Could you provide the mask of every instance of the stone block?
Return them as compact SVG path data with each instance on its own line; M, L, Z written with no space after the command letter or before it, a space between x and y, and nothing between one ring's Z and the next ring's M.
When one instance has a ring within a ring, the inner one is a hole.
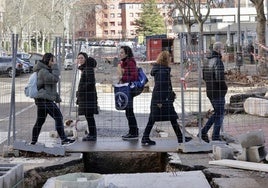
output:
M263 117L268 117L268 100L266 99L250 97L251 98L246 99L244 103L244 109L246 113L253 115L255 115Z
M262 146L265 142L264 134L262 130L258 130L256 131L252 131L245 134L243 134L238 136L238 140L242 146L244 148L248 148L254 146Z
M244 161L247 161L247 155L246 148L242 148L242 151L235 156L233 157L237 160Z
M213 155L216 160L227 159L234 159L234 149L226 145L219 146L215 145L213 147Z
M247 160L250 162L259 162L264 160L266 156L266 153L265 146L255 146L247 148Z

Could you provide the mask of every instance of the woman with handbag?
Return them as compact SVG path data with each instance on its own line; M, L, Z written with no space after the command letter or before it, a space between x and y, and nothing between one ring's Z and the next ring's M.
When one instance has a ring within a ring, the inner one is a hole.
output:
M154 124L157 121L170 121L177 137L178 143L182 143L183 141L182 134L178 122L177 123L178 116L174 108L173 103L176 97L176 95L173 90L170 77L171 67L170 69L169 65L171 61L170 53L167 51L162 51L158 56L156 64L154 64L152 69L151 74L154 78L155 83L152 95L150 111L149 119L146 127L144 131L143 136L141 141L142 145L156 145L155 141L151 140L149 136ZM189 137L185 137L186 142L190 141L193 138Z
M118 66L119 83L128 83L139 80L138 79L138 73L135 59L134 58L133 53L130 47L128 46L121 46L120 49L120 53L119 55L121 60ZM137 140L139 135L139 131L136 120L133 107L133 95L130 94L127 107L125 110L125 114L128 121L129 131L127 134L122 136L123 141L124 140Z

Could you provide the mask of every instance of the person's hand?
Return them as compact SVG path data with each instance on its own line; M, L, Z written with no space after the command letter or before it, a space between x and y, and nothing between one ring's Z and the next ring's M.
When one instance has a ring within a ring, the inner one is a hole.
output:
M122 77L124 70L121 66L121 64L118 64L117 68L118 76L121 77Z

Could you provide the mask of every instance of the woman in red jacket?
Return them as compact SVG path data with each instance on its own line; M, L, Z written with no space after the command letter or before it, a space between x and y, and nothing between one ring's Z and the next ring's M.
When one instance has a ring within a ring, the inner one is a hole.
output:
M119 80L120 83L127 83L138 80L138 74L136 64L136 62L134 58L133 53L130 47L128 46L121 46L120 49L120 53L119 55L121 60L118 66ZM122 136L123 141L124 140L137 140L139 135L139 132L136 119L134 114L133 105L133 97L131 94L129 101L128 107L125 110L126 117L128 121L129 130L128 134Z

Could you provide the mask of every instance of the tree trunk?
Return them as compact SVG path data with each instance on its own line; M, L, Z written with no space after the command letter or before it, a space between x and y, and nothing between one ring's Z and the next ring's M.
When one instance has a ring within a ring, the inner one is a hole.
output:
M257 14L257 27L256 29L258 41L258 56L260 57L259 60L258 73L262 76L267 76L268 74L268 68L265 59L266 59L265 54L265 49L261 47L263 46L261 45L265 45L265 30L266 20L264 11L264 7L263 0L252 0L250 1L254 4Z

